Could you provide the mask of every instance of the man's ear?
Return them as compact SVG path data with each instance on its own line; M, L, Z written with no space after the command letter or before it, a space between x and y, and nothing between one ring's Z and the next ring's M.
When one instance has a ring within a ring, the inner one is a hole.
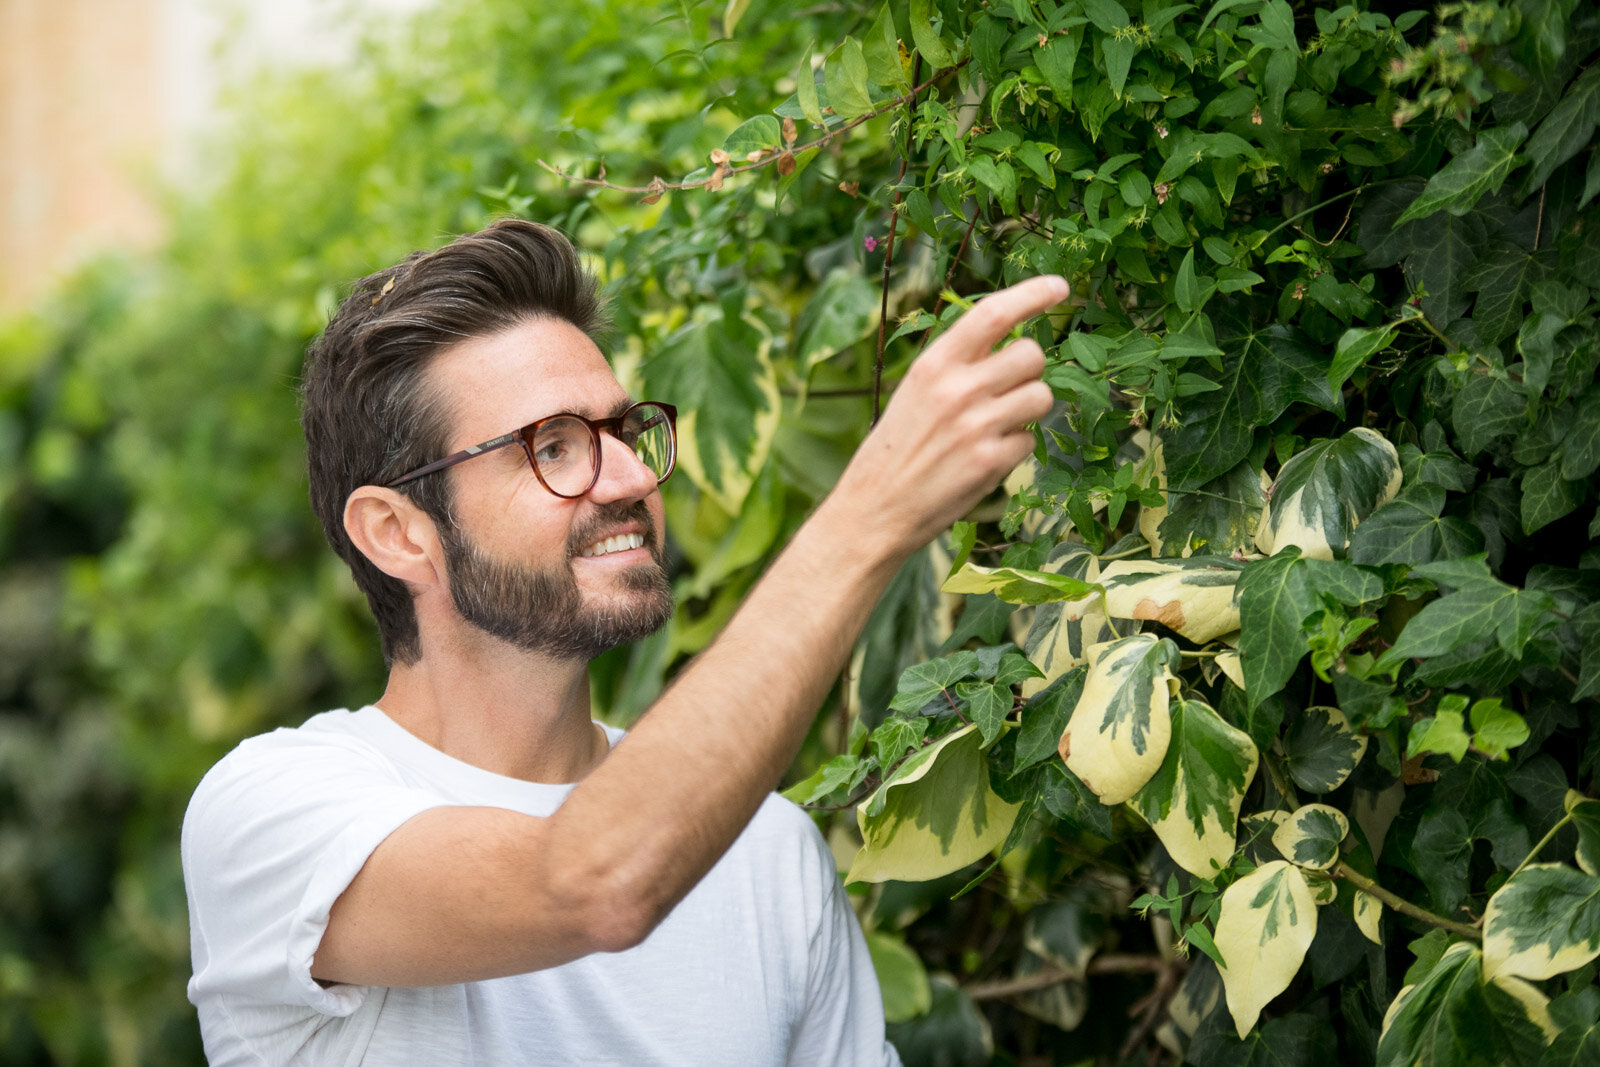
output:
M343 516L344 527L354 546L380 570L401 581L421 586L439 584L444 571L442 548L434 521L411 500L396 490L365 484L354 490L347 499Z

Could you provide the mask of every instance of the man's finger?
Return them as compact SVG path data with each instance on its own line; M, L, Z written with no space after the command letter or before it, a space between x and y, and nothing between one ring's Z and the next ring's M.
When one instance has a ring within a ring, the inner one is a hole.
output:
M1055 275L1045 275L1032 278L986 296L960 318L939 340L939 347L949 349L955 358L968 361L983 358L1019 323L1065 300L1071 290L1065 279Z

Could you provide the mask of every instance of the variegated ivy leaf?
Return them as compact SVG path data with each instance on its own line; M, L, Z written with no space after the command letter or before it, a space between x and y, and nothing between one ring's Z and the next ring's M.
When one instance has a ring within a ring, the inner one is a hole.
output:
M1545 997L1523 981L1504 977L1485 982L1480 950L1467 942L1452 944L1421 980L1403 988L1386 1013L1377 1049L1378 1067L1453 1067L1458 1064L1537 1063L1554 1030Z
M1360 932L1375 944L1382 945L1381 923L1383 904L1379 899L1364 891L1356 889L1352 898L1352 916Z
M1224 890L1214 940L1226 963L1221 971L1228 1007L1241 1040L1253 1029L1263 1007L1286 988L1298 972L1317 930L1317 906L1303 871L1286 861L1271 861Z
M656 347L640 366L645 386L652 395L671 396L679 407L677 464L700 489L712 496L729 515L738 515L755 478L767 460L777 429L782 405L770 354L772 339L766 326L758 319L731 308L708 305L699 309L695 318Z
M1178 700L1170 707L1171 736L1161 767L1132 800L1133 806L1155 831L1175 863L1194 874L1208 879L1225 866L1235 850L1237 822L1244 795L1256 771L1260 756L1248 735L1225 722L1208 704L1197 700Z
M964 594L992 593L1008 603L1036 605L1056 601L1073 601L1083 599L1099 592L1099 586L1067 575L1010 567L989 568L968 562L946 580L941 589L943 593Z
M1106 805L1122 804L1140 790L1158 770L1167 752L1172 727L1168 710L1180 656L1172 641L1141 633L1090 648L1090 666L1081 695L1061 739L1059 751L1068 768Z
M1306 558L1330 560L1348 546L1351 534L1359 522L1398 493L1402 479L1399 456L1393 445L1376 431L1359 426L1336 439L1317 440L1285 462L1273 485L1256 534L1256 545L1268 556L1290 545L1298 546Z
M1233 591L1243 564L1226 557L1194 557L1184 560L1119 560L1102 567L1099 581L1105 590L1107 607L1111 617L1157 621L1200 645L1239 628L1239 610Z
M1231 683L1241 690L1245 688L1244 676L1240 653L1232 649L1218 654L1215 658L1215 664Z
M1252 813L1243 817L1240 823L1240 844L1247 858L1258 865L1283 858L1272 842L1277 829L1287 821L1291 813L1280 808Z
M1349 824L1345 815L1337 809L1324 804L1310 804L1299 808L1277 828L1273 836L1273 844L1285 858L1300 866L1320 870L1328 870L1338 858L1340 844L1349 831Z
M1489 899L1484 920L1484 972L1491 977L1503 975L1542 980L1578 968L1600 955L1600 878L1560 864L1531 864L1514 875Z
M1575 861L1589 875L1600 875L1600 801L1589 798L1574 790L1568 790L1565 799L1565 807L1578 831L1578 842Z
M1284 738L1285 766L1296 785L1311 792L1328 793L1342 785L1362 759L1369 739L1353 732L1346 717L1337 707L1311 706L1293 719Z
M1338 891L1337 885L1332 878L1318 871L1308 870L1304 873L1314 901L1319 906L1331 905L1337 899Z
M856 811L863 842L847 876L847 881L881 882L888 880L927 881L959 869L987 854L1005 839L1017 816L1019 805L1005 803L990 790L987 760L981 749L982 738L975 726L962 727L909 757Z
M1079 600L1050 602L1038 606L1022 643L1027 657L1044 672L1041 678L1023 680L1021 691L1023 698L1031 697L1062 675L1085 663L1087 648L1111 638L1101 596L1096 593ZM1096 584L1099 577L1098 557L1081 542L1065 542L1052 549L1041 569Z

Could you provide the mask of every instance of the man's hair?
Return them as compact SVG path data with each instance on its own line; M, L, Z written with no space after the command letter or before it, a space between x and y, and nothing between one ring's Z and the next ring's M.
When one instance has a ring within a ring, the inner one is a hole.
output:
M422 654L416 616L408 585L380 571L352 543L343 525L344 506L351 492L363 485L384 485L445 454L449 429L440 399L425 379L433 357L467 339L494 334L534 318L562 319L593 338L607 326L594 277L584 270L571 243L554 228L510 218L431 252L415 252L400 264L357 280L323 332L308 348L302 383L302 424L306 439L311 504L332 547L350 567L374 614L387 663L413 664ZM445 530L453 530L449 469L409 482L399 489Z

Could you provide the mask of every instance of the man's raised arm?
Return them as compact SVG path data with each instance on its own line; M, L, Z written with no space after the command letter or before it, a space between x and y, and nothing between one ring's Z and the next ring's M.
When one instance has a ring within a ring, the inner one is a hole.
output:
M1068 286L1059 278L1041 276L984 298L915 362L836 486L749 595L719 637L690 664L609 756L579 784L552 817L541 819L490 808L440 807L415 816L381 843L335 906L312 971L321 980L380 985L432 985L488 978L550 967L596 951L622 950L641 941L727 850L787 768L879 596L904 560L964 515L1031 451L1034 438L1024 425L1048 414L1053 396L1041 379L1044 355L1031 339L996 347L1016 324L1065 299Z

